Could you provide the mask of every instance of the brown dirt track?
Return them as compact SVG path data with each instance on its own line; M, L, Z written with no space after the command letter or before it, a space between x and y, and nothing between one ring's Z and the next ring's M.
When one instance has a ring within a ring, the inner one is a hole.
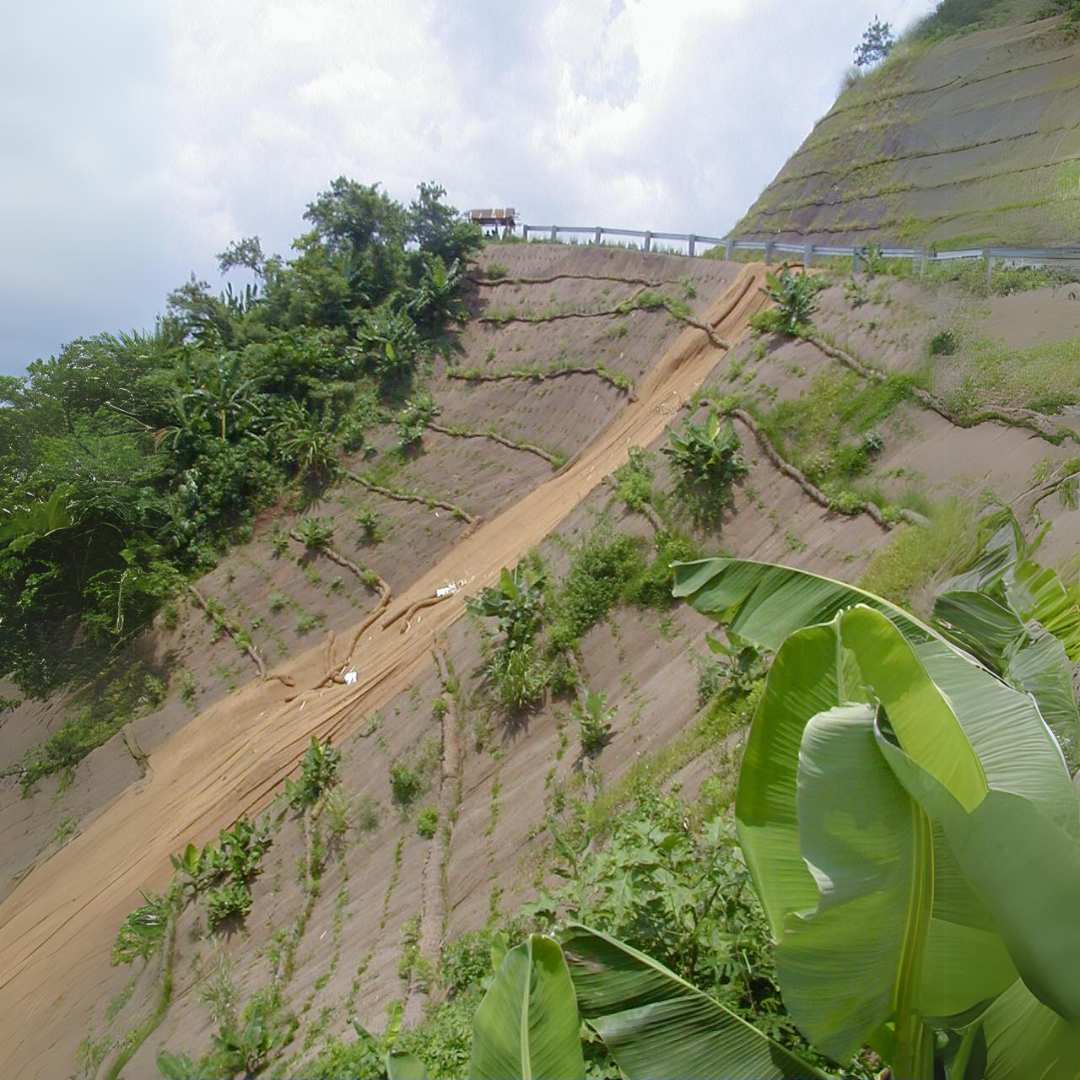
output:
M354 657L361 679L355 686L305 691L295 698L276 681L252 683L205 711L154 751L148 776L122 793L79 836L31 874L0 907L0 1044L4 1077L53 1077L67 1074L89 1016L104 991L114 933L141 888L163 885L169 873L168 856L190 840L202 844L242 814L258 811L292 770L311 735L338 739L360 727L364 717L406 689L431 662L432 644L463 614L465 596L493 582L502 567L512 565L547 536L583 499L626 459L630 446L647 446L660 436L676 411L705 380L721 355L701 330L688 328L672 343L639 386L638 395L570 465L495 518L479 526L392 603L388 617L361 638ZM744 267L727 292L713 304L706 319L720 337L734 344L745 332L749 318L764 302L759 290L764 270L755 265ZM321 643L277 669L305 688L317 685L325 673L325 645ZM466 590L441 603L386 625L448 581L466 581Z

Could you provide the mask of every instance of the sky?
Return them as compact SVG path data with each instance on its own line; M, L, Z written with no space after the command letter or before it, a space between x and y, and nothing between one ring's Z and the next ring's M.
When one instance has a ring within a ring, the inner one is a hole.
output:
M14 374L78 336L152 326L168 292L192 275L217 284L216 256L235 237L258 234L265 250L287 254L307 203L338 174L382 185L394 197L408 202L420 180L438 180L458 208L512 204L526 222L725 234L831 105L860 35L875 14L902 28L934 6L929 0L429 0L36 0L11 5L0 46L0 374Z

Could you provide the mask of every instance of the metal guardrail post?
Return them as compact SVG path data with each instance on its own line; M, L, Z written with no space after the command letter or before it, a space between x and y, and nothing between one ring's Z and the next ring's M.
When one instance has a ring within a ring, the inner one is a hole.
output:
M694 234L690 234L688 238L688 253L689 257L694 257L696 253L696 237Z
M650 252L651 250L652 233L650 231L646 230L643 243L643 252Z
M803 258L804 262L804 268L809 269L812 265L813 261L814 245L811 243L805 245Z
M773 253L773 240L768 240L765 245L764 256L764 261L766 265L771 265Z
M929 255L928 249L923 248L921 253L920 264L920 276L925 276L928 267Z
M990 248L988 248L983 250L983 258L985 262L986 268L987 286L990 287L992 283L993 260Z
M550 235L550 240L553 242L557 242L557 236L558 230L557 226L552 225Z
M602 242L603 229L600 227L596 227L594 237L594 243L599 246Z
M529 238L529 231L530 227L527 225L522 225L522 235L523 241L527 243Z
M725 247L725 258L727 261L731 261L734 253L734 240L730 238L726 240Z
M860 266L860 248L852 248L852 273L853 275L859 272Z

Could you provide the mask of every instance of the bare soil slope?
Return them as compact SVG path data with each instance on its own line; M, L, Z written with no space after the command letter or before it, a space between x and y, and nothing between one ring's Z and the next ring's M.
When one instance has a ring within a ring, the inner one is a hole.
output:
M413 607L448 582L464 582L470 593L494 581L502 567L516 564L625 459L630 446L646 446L661 434L670 417L700 385L715 363L719 352L701 330L685 329L644 378L637 396L568 468L465 537L397 598L389 615L327 664L327 650L320 644L276 670L310 689L294 700L278 681L256 681L203 712L155 748L147 776L118 796L80 835L30 875L0 909L0 998L7 1076L50 1076L67 1069L94 1005L113 979L107 962L115 929L141 887L160 885L168 871L168 855L188 841L204 842L242 813L257 810L294 766L310 735L343 737L412 683L429 662L432 644L462 615L463 592L413 616ZM746 268L708 312L707 321L720 337L737 338L744 334L749 316L762 305L760 268ZM361 673L356 686L314 688L330 670L352 658Z

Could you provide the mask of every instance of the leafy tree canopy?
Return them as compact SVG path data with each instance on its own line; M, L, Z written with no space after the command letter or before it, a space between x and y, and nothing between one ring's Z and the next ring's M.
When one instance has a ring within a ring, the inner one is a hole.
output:
M64 346L56 356L32 362L26 376L0 378L0 666L27 694L44 694L86 666L96 671L103 653L138 631L185 575L211 566L222 544L293 479L310 485L329 482L344 443L355 444L358 408L367 416L371 396L407 390L426 355L443 344L447 326L463 318L460 265L480 246L480 233L447 204L443 187L421 183L417 198L406 207L374 185L338 177L308 205L304 217L310 228L294 242L291 258L265 254L258 236L238 239L217 257L221 271L247 270L255 281L216 292L194 276L168 295L164 313L151 331L83 337Z

